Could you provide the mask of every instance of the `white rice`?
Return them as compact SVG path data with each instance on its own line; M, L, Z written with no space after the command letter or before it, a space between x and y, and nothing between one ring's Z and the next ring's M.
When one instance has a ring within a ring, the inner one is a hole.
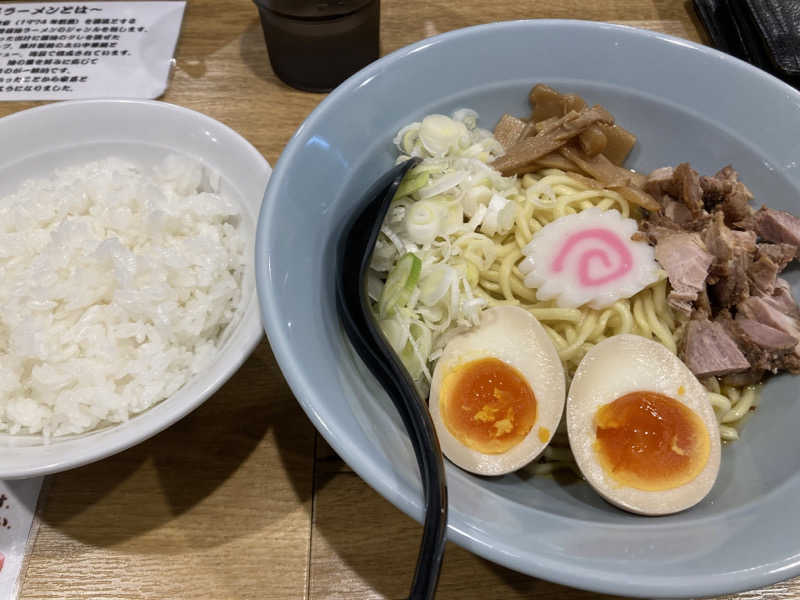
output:
M215 193L219 181L197 162L172 155L149 172L115 158L57 171L49 178L24 182L16 193L0 199L0 430L13 434L41 434L46 437L84 432L105 424L122 422L174 393L213 359L222 330L236 318L241 298L247 244L239 229L240 212L236 203Z

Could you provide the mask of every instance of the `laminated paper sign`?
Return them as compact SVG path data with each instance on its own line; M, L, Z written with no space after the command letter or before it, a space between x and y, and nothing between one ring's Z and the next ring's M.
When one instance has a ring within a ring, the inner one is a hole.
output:
M159 97L166 89L186 2L157 1L153 2L94 2L0 3L0 100L54 100L100 98L134 98L151 99Z

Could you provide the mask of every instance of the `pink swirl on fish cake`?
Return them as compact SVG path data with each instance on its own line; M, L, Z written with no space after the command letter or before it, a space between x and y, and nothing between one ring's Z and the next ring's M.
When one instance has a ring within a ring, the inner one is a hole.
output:
M556 306L567 308L588 305L595 309L606 308L621 298L629 298L659 279L660 271L651 245L632 238L638 230L638 221L624 216L618 211L591 207L572 214L562 216L545 225L534 234L531 240L521 251L525 257L517 266L523 277L524 286L535 289L537 301L554 301Z
M625 242L613 231L602 228L593 228L579 231L569 236L561 248L551 266L551 270L555 273L560 273L564 268L564 263L577 243L590 239L595 239L605 244L616 253L619 259L619 263L616 269L610 273L599 277L592 276L590 262L598 258L606 268L611 267L613 263L608 251L601 248L591 248L583 252L578 259L578 276L580 284L589 287L602 285L623 277L633 268L633 258Z

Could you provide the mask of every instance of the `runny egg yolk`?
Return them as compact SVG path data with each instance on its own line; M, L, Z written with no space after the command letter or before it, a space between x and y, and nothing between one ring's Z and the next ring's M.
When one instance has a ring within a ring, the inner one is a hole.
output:
M661 491L676 488L694 479L703 469L708 461L710 450L710 438L707 428L699 416L685 405L672 398L655 392L637 391L625 395L599 408L595 414L596 438L594 450L604 471L619 484L647 491Z
M440 409L442 420L451 434L466 446L485 454L498 454L506 452L525 438L535 423L537 414L537 403L532 389L522 374L512 366L496 358L483 358L455 366L443 379L439 396Z

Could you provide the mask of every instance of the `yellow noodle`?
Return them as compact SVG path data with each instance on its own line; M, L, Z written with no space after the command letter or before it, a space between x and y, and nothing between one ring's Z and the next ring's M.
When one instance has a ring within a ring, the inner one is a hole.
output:
M512 275L510 282L511 289L515 295L532 304L537 302L535 291L525 286L521 278L515 275Z
M616 334L629 333L633 330L633 318L631 313L629 301L625 300L619 300L612 307L619 317L620 323L616 330L612 333Z
M723 441L735 441L739 439L739 435L737 430L733 427L728 425L720 425L719 428L720 436Z
M592 332L589 337L590 340L595 341L599 338L603 336L603 333L606 329L609 321L613 314L612 309L606 309L601 312L594 330Z
M513 252L517 252L519 249L519 247L514 240L512 242L502 245L498 249L497 258L502 258Z
M601 190L595 190L577 191L567 188L570 190L566 193L562 194L562 198L558 198L560 202L565 205L570 205L574 203L587 201L591 199L605 197Z
M518 218L516 221L517 226L516 226L514 234L516 243L519 248L523 248L532 239L532 235L527 227L525 219Z
M526 189L530 187L536 183L537 179L531 174L525 174L522 178L521 183L523 188Z
M581 309L567 308L535 307L531 307L527 309L540 321L563 321L576 323L580 321L582 317Z
M730 400L725 396L721 394L709 391L708 396L710 402L714 408L723 414L726 414L731 408L731 404Z
M543 228L544 224L537 219L532 217L528 221L528 225L531 231L534 233L538 231ZM532 234L531 237L532 239Z
M721 417L721 422L726 424L739 421L745 416L746 416L753 404L755 397L755 388L749 386L740 393L738 401Z
M643 302L641 296L637 295L634 300L633 305L633 310L634 320L638 330L638 333L644 337L650 338L652 333L647 319L644 313Z
M597 203L595 206L603 210L609 210L614 203L614 200L607 198Z
M563 171L559 169L555 168L546 168L548 169L543 169L538 172L539 178L545 179L548 177L558 178L562 177L568 179L568 183L573 186L579 186L581 185L578 181L571 178Z
M577 329L573 326L568 324L566 325L556 324L555 326L559 328L560 332L567 341L570 345L575 339L577 334ZM581 320L579 321L579 325L584 321L586 316L583 311L581 315Z
M667 279L664 277L652 287L652 296L654 301L655 311L658 316L665 324L668 330L672 332L675 330L675 320L672 313L667 304Z
M526 236L531 233L528 228L528 221L532 218L534 207L531 203L525 202L519 211L515 220L518 229L522 229Z
M631 209L630 205L627 201L620 197L617 201L619 208L620 212L622 216L627 218L632 216L631 213Z
M709 377L703 381L704 386L711 392L716 394L723 395L721 391L718 378L714 377Z
M575 189L584 190L589 188L578 181L570 177L563 172L557 169L549 169L539 172L544 176L538 180L542 185L557 186L565 186L571 189Z
M566 347L568 343L555 329L547 325L543 325L545 330L553 341L557 349L559 350Z
M656 314L655 303L652 290L648 290L650 293L645 296L643 306L645 315L649 328L658 340L674 354L677 354L677 346L674 337L662 319Z
M495 294L499 294L501 291L501 287L497 282L487 278L483 276L479 282L480 286L486 289L486 290Z
M523 255L520 249L516 249L505 256L501 264L499 272L499 282L503 293L506 299L510 301L515 301L515 298L511 288L511 269L523 256Z
M592 313L588 313L582 323L580 328L575 334L568 347L559 351L559 355L562 360L567 360L575 356L590 334L594 329L597 319L596 315Z
M513 304L518 303L518 300L526 301L531 304L537 304L536 291L525 286L521 278L513 275L504 278L503 273L497 270L488 270L480 273L480 280L493 283L493 290L496 294L498 290L503 291L505 285L509 285L512 292L512 296L509 301ZM504 300L508 298L503 294Z
M728 396L731 400L733 404L739 402L741 394L741 390L737 388L725 385L721 387L721 392Z
M479 276L481 282L486 281L493 283L496 287L490 291L495 292L500 289L499 283L500 276L498 270L483 270L485 271L480 271Z

